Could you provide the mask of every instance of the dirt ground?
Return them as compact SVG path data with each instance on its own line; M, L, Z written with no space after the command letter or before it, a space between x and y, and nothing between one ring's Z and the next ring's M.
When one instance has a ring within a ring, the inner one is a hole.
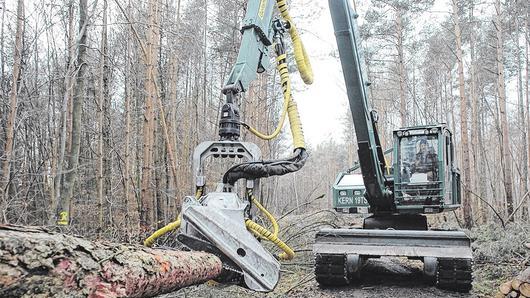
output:
M161 298L186 297L295 297L300 298L357 297L412 297L416 298L423 297L479 297L472 292L468 294L456 293L442 290L430 285L422 279L421 263L394 258L384 258L379 260L370 260L363 271L363 279L359 284L334 288L321 288L314 279L313 271L307 267L303 269L298 268L294 271L290 270L283 270L281 280L277 287L272 293L260 294L233 285L207 284L189 287L173 293L161 296Z
M272 293L257 293L235 285L209 283L188 287L172 293L160 296L160 298L187 297L305 297L313 298L343 297L410 297L414 298L427 297L492 297L501 283L516 275L530 264L530 250L523 245L530 241L527 236L530 229L530 224L514 224L504 227L498 224L479 225L471 231L465 230L471 239L474 258L473 273L474 278L472 291L468 293L458 293L442 290L424 281L422 271L423 264L419 261L411 261L404 258L391 258L371 259L363 269L361 280L358 284L335 288L320 288L315 279L313 270L314 260L311 250L315 233L323 226L357 226L360 220L356 217L340 216L331 212L318 212L281 219L280 225L284 227L282 237L298 252L294 261L282 262L280 282ZM436 228L455 228L455 222L440 221ZM264 243L269 250L276 251L272 245Z

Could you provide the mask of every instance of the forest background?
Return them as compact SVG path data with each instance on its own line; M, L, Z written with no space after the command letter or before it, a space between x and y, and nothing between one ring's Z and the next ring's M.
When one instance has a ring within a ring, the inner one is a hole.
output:
M0 36L0 222L29 225L42 225L68 222L76 233L137 242L148 232L175 219L183 197L192 193L191 159L194 147L202 141L217 139L219 111L223 101L221 89L237 55L246 0L148 0L2 0ZM454 131L459 167L462 171L464 208L455 213L465 226L504 221L528 224L530 205L528 194L530 160L529 55L529 2L523 1L370 0L357 3L373 108L379 111L383 145L391 147L391 130L402 126L444 122ZM263 180L260 199L275 214L298 214L330 208L330 187L337 173L350 167L357 158L355 138L326 1L291 1L291 11L311 56L316 75L314 85L306 88L294 74L294 91L310 146L310 160L298 173ZM245 96L241 106L243 120L263 130L270 130L278 121L282 101L277 74L272 70L259 76ZM280 139L264 142L244 131L242 138L259 144L265 158L273 159L290 154L290 136L287 129ZM212 164L211 169L223 169Z

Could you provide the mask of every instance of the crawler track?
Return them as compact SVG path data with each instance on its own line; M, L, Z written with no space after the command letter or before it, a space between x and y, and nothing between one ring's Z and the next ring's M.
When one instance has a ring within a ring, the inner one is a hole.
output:
M316 281L322 286L327 287L348 285L350 281L346 267L346 255L342 254L316 254L315 259L315 271Z
M438 267L436 277L436 286L442 289L460 292L469 292L472 287L472 261L469 259L438 259ZM315 259L315 274L316 280L320 286L327 287L342 286L350 284L354 281L346 266L346 255L340 254L316 254Z
M438 259L437 286L443 289L461 292L469 292L472 287L472 260L468 259Z

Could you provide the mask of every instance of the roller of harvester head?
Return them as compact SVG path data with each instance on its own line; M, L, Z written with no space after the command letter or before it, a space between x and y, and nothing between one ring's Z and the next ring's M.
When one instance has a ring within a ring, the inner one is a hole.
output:
M223 271L219 279L220 281L242 283L250 289L262 292L268 292L273 290L278 282L280 273L280 264L273 255L263 248L260 242L247 229L245 225L245 217L248 213L249 203L238 196L235 186L220 183L216 190L198 198L186 197L183 203L181 217L182 221L179 234L176 238L189 249L204 251L217 255L223 262ZM251 161L257 161L261 159L261 153L258 147L253 143L234 141L215 141L200 143L195 149L193 157L193 169L195 176L195 188L205 188L204 162L208 157L239 160L244 159ZM260 182L256 180L251 181L247 180L246 189L256 192Z

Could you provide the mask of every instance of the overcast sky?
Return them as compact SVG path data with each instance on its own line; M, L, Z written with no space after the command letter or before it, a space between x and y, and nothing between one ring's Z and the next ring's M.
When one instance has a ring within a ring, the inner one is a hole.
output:
M299 107L305 134L308 144L315 145L333 138L336 142L343 142L344 118L350 117L348 104L334 33L327 1L323 0L298 0L291 11L298 27L302 28L304 43L310 56L315 77L313 85L305 86L297 76L293 75L293 83L296 88L294 95ZM452 9L448 0L436 0L433 6L428 11L421 15L415 16L415 23L424 25L415 27L418 35L425 26L436 26L449 16ZM515 109L516 93L516 80L512 78L507 78L506 87L508 106L509 113ZM476 6L477 16L482 17L488 20L494 12L492 10L493 4L487 1ZM357 7L360 15L359 24L363 23L363 17L368 7L370 1L362 0L357 0ZM305 11L319 12L307 18ZM467 76L468 66L464 65L465 71ZM464 49L465 54L470 52ZM454 94L459 94L456 90Z

